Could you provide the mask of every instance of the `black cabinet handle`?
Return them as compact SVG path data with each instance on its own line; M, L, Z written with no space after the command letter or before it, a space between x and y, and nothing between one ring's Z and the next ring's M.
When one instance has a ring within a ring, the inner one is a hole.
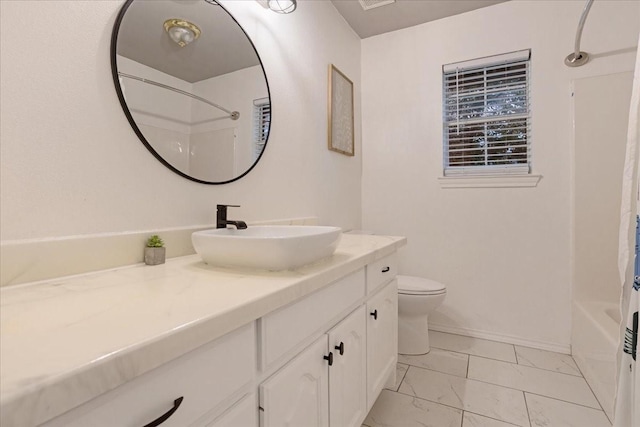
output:
M178 397L174 402L174 406L167 412L155 420L150 423L147 424L143 427L156 427L160 425L166 421L177 411L181 404L183 400L183 397Z
M335 346L334 348L339 351L339 354L342 355L344 354L344 344L342 341L339 346Z
M377 309L375 310L369 314L374 317L375 321L376 319L377 321L378 315Z
M328 365L331 366L333 365L333 353L331 352L330 351L328 356L324 356L323 359L328 361Z
M390 267L388 266L386 267L384 267L381 271L382 273L386 273L386 272L390 271Z

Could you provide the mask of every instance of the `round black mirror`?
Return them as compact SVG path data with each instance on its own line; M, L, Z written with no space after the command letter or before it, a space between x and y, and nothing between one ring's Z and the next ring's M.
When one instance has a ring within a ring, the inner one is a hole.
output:
M258 163L267 143L271 120L271 102L268 84L262 63L255 47L240 25L223 6L213 0L127 0L116 19L111 42L111 61L114 84L124 112L136 134L151 153L167 167L185 178L205 184L222 184L234 181L247 174Z

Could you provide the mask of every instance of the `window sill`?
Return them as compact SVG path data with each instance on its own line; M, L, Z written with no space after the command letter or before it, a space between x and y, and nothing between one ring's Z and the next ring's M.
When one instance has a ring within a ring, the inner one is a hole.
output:
M541 179L543 175L536 175L529 174L525 175L497 175L475 176L449 176L437 178L442 189L459 188L507 188L530 187L536 187L538 183Z

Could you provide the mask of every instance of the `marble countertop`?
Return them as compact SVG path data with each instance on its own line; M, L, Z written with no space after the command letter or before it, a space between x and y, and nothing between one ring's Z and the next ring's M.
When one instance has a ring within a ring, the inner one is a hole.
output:
M268 313L327 285L343 276L391 253L407 243L404 237L344 234L333 257L295 270L278 272L218 268L204 264L197 255L171 259L159 266L139 265L0 289L0 424L4 426L34 426L52 418Z

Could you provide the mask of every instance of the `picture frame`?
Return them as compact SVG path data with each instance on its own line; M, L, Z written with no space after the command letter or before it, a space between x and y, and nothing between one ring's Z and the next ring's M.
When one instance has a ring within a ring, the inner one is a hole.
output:
M332 64L329 65L328 121L328 149L349 156L354 156L355 152L354 147L354 94L353 83L348 77Z

